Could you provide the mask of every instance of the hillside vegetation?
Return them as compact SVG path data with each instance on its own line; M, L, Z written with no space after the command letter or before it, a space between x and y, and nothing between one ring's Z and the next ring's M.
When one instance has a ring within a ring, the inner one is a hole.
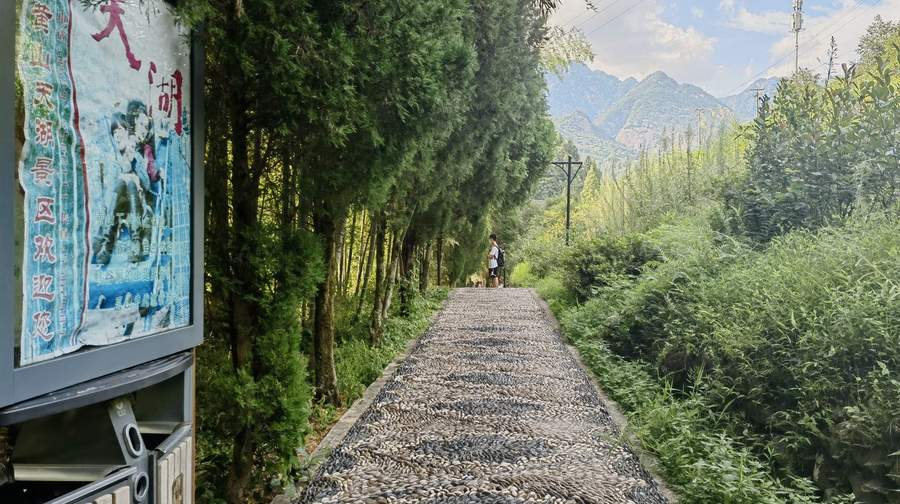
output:
M663 136L657 151L643 151L617 171L589 170L575 204L572 247L563 247L564 202L553 200L543 212L527 214L531 224L522 239L512 246L515 284L536 287L559 315L566 336L577 345L604 387L628 412L633 432L658 459L659 469L685 503L798 503L821 502L891 504L900 503L900 156L900 64L894 44L900 37L893 24L860 49L861 70L825 85L804 71L780 83L775 100L764 104L754 122L733 132L712 131L698 153L687 129L684 134Z
M759 80L740 93L719 99L692 84L680 84L662 72L653 73L640 81L630 78L623 81L601 71L592 71L585 64L573 64L565 76L547 75L549 111L558 131L575 143L582 154L601 160L635 155L641 147L656 148L663 137L697 123L699 110L702 124L713 127L721 124L742 123L752 120L756 112L756 88L761 88L760 96L774 96L778 82L777 78Z

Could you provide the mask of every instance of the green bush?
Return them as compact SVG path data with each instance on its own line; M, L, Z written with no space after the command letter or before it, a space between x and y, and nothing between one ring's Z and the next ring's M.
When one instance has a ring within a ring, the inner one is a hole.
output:
M900 405L897 380L900 376L900 228L895 220L875 219L837 229L823 229L817 234L797 231L775 240L766 254L751 254L709 279L694 284L694 295L683 311L690 313L690 325L668 324L666 342L658 358L664 372L678 372L701 364L712 374L711 391L723 397L732 397L746 416L770 433L769 448L783 464L809 476L816 474L820 487L862 491L896 497L900 488L900 456L890 454L900 450Z
M616 356L602 343L588 336L575 334L567 331L604 389L628 412L629 423L628 432L636 436L644 449L654 454L661 474L677 493L680 502L687 504L752 504L809 503L818 502L812 484L803 480L796 480L786 484L773 476L766 461L731 436L724 426L741 422L725 411L726 404L710 404L709 398L694 390L675 398L670 382L658 380L648 365L624 360Z
M691 382L699 369L705 370L704 395L712 404L730 403L730 410L752 424L759 453L767 453L788 478L793 474L812 479L830 496L852 491L867 502L897 502L900 488L900 296L900 227L895 219L875 217L838 228L825 228L816 233L796 231L775 239L764 253L695 225L663 226L651 234L663 261L636 280L611 287L579 308L562 314L563 327L576 339L605 340L616 353L656 363L660 372L674 382L676 389L701 385Z
M634 234L621 236L610 232L578 240L561 255L559 267L562 273L567 290L575 294L577 301L582 302L592 297L597 289L616 285L623 279L630 279L639 276L645 264L658 259L658 253L643 236Z

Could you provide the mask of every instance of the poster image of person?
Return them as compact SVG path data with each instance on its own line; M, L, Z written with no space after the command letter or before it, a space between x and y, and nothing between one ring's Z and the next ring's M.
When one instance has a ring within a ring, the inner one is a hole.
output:
M178 298L169 294L178 280L180 285L189 274L189 268L176 269L177 260L170 254L177 248L170 245L175 238L173 195L165 180L167 170L171 170L185 180L189 169L180 145L169 140L179 135L170 129L171 121L162 120L155 123L146 104L140 100L132 100L109 117L109 136L115 162L103 176L104 206L97 211L103 218L95 236L92 249L95 272L91 285L86 327L105 325L105 331L94 331L107 341L166 328L173 324L173 304ZM125 290L117 279L124 277L129 282ZM186 303L179 303L179 312L187 311ZM108 320L114 320L118 323L111 328ZM86 340L98 344L94 337Z
M133 127L122 112L116 112L111 116L109 131L115 151L115 163L111 171L111 182L106 183L105 206L101 211L103 221L92 248L96 264L108 265L116 248L117 240L125 231L132 242L128 259L133 264L144 259L141 255L141 242L146 233L145 223L147 215L152 215L152 209L147 197L151 189L146 169L141 168L147 163L138 152L138 147Z

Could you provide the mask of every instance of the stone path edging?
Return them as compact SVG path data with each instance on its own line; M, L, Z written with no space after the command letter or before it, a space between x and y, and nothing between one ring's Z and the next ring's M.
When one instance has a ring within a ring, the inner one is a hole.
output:
M306 469L308 474L313 475L318 472L328 453L341 443L349 431L362 415L401 365L415 349L422 337L428 330L427 328L423 333L407 342L404 351L395 357L391 363L386 366L381 376L367 388L361 397L355 401L352 405L331 428L312 453L308 455L309 460L315 461ZM282 492L274 497L270 504L289 504L302 489L303 484L309 479L303 478L295 488L295 492ZM435 310L430 317L429 327L433 325L439 316L444 306L445 300L439 309Z
M610 415L623 434L628 436L628 441L637 447L641 446L640 441L632 434L627 431L628 420L618 403L610 398L598 382L592 371L584 362L577 348L569 343L562 333L561 326L549 305L534 289L529 289L541 305L544 310L545 315L576 362L587 375L590 382L606 405ZM641 450L636 452L644 466L657 483L658 489L672 504L677 504L678 500L674 493L654 468L659 464L654 456Z

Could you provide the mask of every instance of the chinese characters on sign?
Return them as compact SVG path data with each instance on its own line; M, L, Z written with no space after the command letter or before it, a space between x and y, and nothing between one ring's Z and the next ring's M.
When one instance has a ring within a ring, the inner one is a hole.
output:
M169 4L161 0L103 0L89 4L64 0L24 0L20 29L19 73L26 110L23 147L17 177L24 196L22 279L22 327L19 339L21 366L59 356L88 345L106 345L190 324L191 240L190 85L184 76L189 74L190 54L184 31L176 22Z

